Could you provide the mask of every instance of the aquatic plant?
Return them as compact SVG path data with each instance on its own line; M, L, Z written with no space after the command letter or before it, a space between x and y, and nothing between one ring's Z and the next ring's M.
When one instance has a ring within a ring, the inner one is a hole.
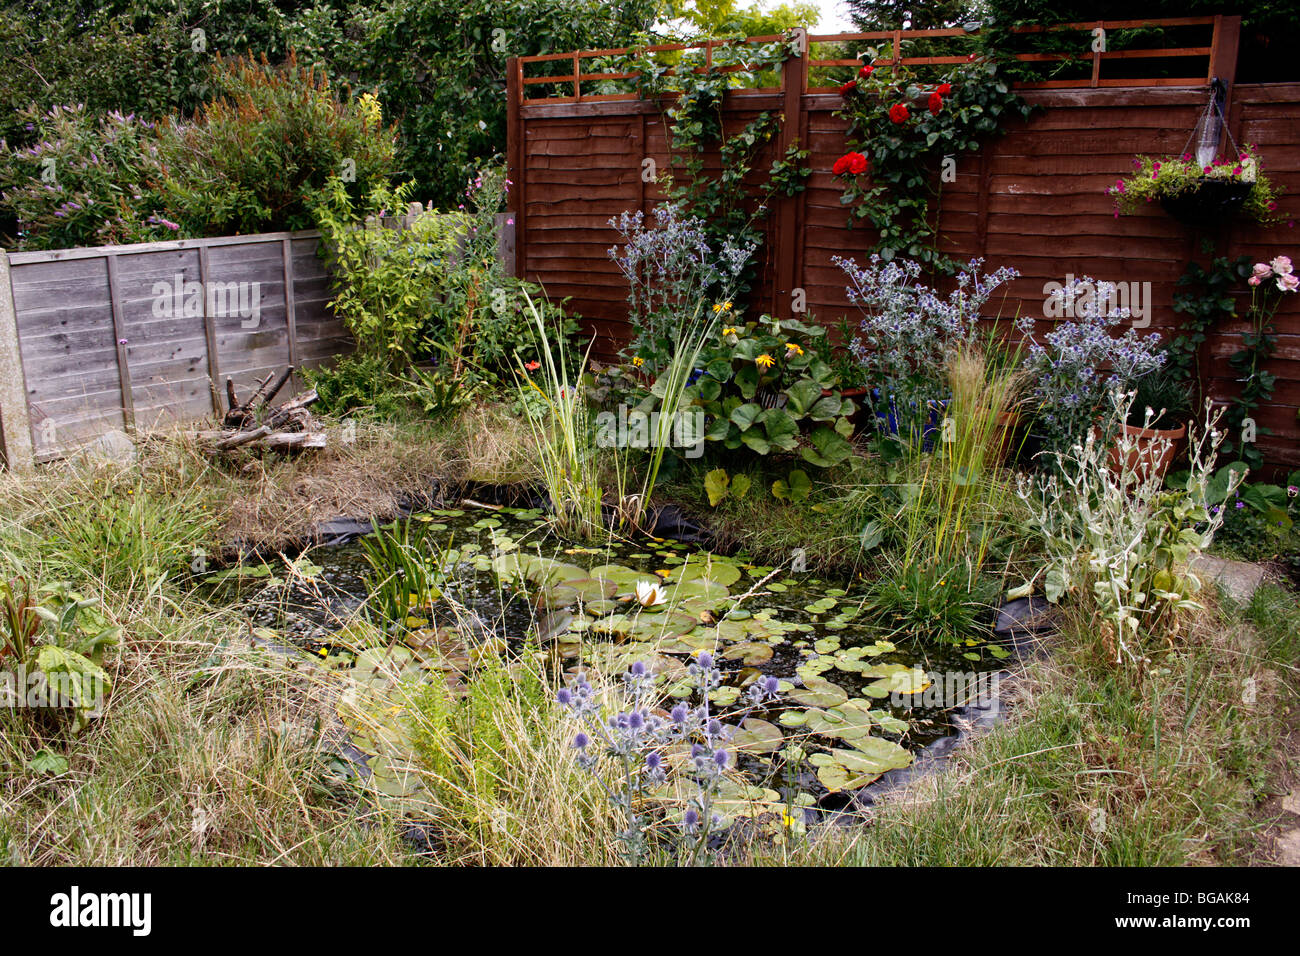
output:
M582 379L591 346L572 368L566 349L554 346L547 329L545 315L527 291L523 294L532 322L538 359L528 364L516 355L518 366L514 371L517 396L535 442L541 477L550 498L555 525L561 534L582 539L594 538L603 528L601 487L594 430Z
M428 608L441 595L442 569L443 562L438 550L427 541L427 524L406 518L382 528L372 520L372 534L363 537L358 541L370 571L364 580L369 597L366 606L372 618L387 629L403 625L412 613Z

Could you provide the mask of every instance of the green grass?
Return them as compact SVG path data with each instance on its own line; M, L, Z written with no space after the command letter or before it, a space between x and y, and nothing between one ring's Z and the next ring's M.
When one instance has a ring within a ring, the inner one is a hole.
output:
M247 626L236 612L209 604L191 590L184 568L195 545L223 540L239 502L255 487L281 499L356 464L354 449L315 463L285 464L258 478L210 466L183 448L162 447L127 468L48 467L35 478L0 477L0 574L62 579L101 599L105 615L124 632L106 662L114 683L106 714L75 735L63 724L0 711L0 862L31 864L404 864L420 860L398 833L408 804L374 799L338 772L337 675L307 660L295 661L249 646ZM961 749L944 772L887 801L865 827L827 829L788 846L757 846L714 862L811 865L987 864L1170 865L1249 862L1257 852L1255 836L1268 822L1256 809L1274 789L1297 704L1300 611L1293 593L1266 584L1245 609L1224 604L1195 621L1139 680L1098 658L1082 625L1067 619L1050 662L1032 665L1020 682L1010 720ZM435 863L606 864L614 861L614 815L573 761L569 727L531 671L489 681L464 704L429 696L414 709L415 769L428 786L418 811L440 822ZM830 575L817 561L865 570L858 544L861 524L880 511L880 490L867 463L824 476L804 503L778 503L757 481L747 500L723 502L717 520L765 561L804 546L809 569ZM508 466L516 450L495 446L464 455L461 472ZM63 755L70 768L57 778L28 766L41 748ZM402 449L401 467L434 460L445 451ZM675 477L683 494L699 494L697 476L685 471ZM382 448L379 435L362 432L364 448Z

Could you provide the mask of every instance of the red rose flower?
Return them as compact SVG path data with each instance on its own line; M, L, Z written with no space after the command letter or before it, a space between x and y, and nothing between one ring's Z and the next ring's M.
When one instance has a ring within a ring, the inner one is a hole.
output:
M875 67L869 64L861 66L858 76L864 78L869 77Z
M889 112L889 118L896 124L902 124L910 117L910 113L906 105L899 103L890 107Z
M840 91L839 90L841 96L845 96L856 88L857 84L856 80L850 80L841 86Z
M832 169L833 175L858 175L864 173L868 169L869 163L863 154L856 152L850 152L834 162Z
M951 84L945 82L939 85L936 92L945 97L951 93Z
M942 109L943 105L943 98L936 92L929 95L928 102L928 108L931 114L937 116Z

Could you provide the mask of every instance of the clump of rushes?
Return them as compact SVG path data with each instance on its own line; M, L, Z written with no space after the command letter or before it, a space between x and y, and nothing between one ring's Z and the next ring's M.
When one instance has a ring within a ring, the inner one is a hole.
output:
M870 600L871 606L898 631L952 644L970 638L980 629L979 618L997 597L998 585L984 574L992 539L1003 522L1004 503L1011 497L997 467L1010 441L1011 423L1025 379L1015 362L994 363L977 347L969 345L950 351L945 362L951 399L947 402L932 453L912 446L897 465L890 498L899 502L897 510L886 516L888 533L901 547L888 561L889 573L876 580Z
M525 291L525 304L531 316L538 358L525 364L521 359L514 373L519 401L535 442L541 476L551 501L553 523L562 535L588 540L596 538L602 529L602 493L593 424L582 380L591 346L572 369L565 349L553 346L541 309Z

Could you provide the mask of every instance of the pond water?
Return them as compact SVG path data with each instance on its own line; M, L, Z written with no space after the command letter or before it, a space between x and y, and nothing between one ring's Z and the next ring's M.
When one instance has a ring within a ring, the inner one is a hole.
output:
M743 554L725 556L702 551L698 545L655 537L590 546L557 540L541 510L469 504L411 515L408 527L441 554L440 599L412 612L400 634L412 648L434 647L455 624L497 645L517 650L530 633L565 670L593 669L615 679L639 660L665 676L661 685L669 696L689 698L686 664L702 650L716 656L724 683L710 694L711 704L724 721L739 708L745 685L761 674L780 679L779 701L745 715L744 734L737 738L738 765L757 792L786 799L796 787L801 805L832 806L836 799L912 762L914 752L954 732L952 709L973 693L988 693L987 677L1011 654L1000 644L976 635L960 646L922 644L876 625L864 605L866 581L839 581L753 563ZM262 640L295 646L346 669L352 655L338 633L368 598L366 579L370 570L361 541L312 549L288 564L243 565L213 575L214 596L240 604ZM651 582L659 585L652 607L637 598L638 583L648 595Z

